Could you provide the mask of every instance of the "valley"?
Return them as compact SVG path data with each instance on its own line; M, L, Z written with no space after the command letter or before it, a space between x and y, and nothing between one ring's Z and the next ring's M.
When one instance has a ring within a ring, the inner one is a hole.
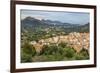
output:
M78 24L64 23L59 21L45 20L43 19L39 20L32 17L26 17L25 19L21 20L21 62L25 63L28 62L37 62L54 61L62 61L81 60L85 60L89 59L89 44L90 39L89 30L89 23L83 24Z

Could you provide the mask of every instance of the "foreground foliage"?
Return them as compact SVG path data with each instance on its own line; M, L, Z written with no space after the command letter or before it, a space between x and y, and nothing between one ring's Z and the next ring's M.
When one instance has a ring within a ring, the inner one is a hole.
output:
M21 49L21 62L25 63L26 62L38 62L53 61L66 61L71 60L69 61L74 60L84 60L89 59L89 55L87 50L83 49L78 53L77 54L75 50L74 49L74 48L69 47L65 44L67 43L61 43L57 45L56 44L44 45L42 49L43 49L40 53L36 53L35 48L31 45L27 43L25 43Z

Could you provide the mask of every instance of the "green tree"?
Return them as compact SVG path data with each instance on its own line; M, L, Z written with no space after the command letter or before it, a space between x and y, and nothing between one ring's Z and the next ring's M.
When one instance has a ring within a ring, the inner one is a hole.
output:
M75 59L78 60L90 59L89 58L89 54L87 50L83 48L80 52L75 55Z
M31 45L27 42L25 42L23 48L21 48L21 59L22 61L20 62L32 62L32 57L35 56L36 52L33 46Z
M68 58L72 58L75 54L76 53L74 49L69 47L65 47L64 49L63 47L63 55L67 57Z

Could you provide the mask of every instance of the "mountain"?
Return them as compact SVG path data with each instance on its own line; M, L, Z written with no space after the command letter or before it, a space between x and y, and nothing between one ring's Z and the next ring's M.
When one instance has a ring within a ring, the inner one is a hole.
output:
M26 17L25 19L21 20L21 25L22 31L24 29L25 30L29 30L34 31L40 28L40 29L53 28L56 30L56 29L63 30L67 32L73 32L71 31L76 32L74 31L78 32L83 31L81 32L88 31L89 31L89 23L83 25L75 24L67 23L63 23L59 21L46 20L42 19L43 20L36 19L33 17Z
M81 31L88 32L89 32L90 26L89 27L90 23L87 23L87 24L80 26Z
M46 20L42 19L42 22L46 23L50 25L62 25L63 23L59 21L58 21Z
M47 26L47 24L40 21L40 20L30 17L26 17L25 19L21 20L21 26L25 28L26 27L31 27L29 28L33 27L32 28L40 26Z
M50 26L54 25L58 26L56 25L60 25L63 26L61 25L71 26L73 24L67 23L63 23L59 21L46 20L43 19L41 20L36 19L32 17L26 17L25 19L21 20L21 24L24 25L22 24L27 25L28 23L28 26L32 26L45 25L52 25Z

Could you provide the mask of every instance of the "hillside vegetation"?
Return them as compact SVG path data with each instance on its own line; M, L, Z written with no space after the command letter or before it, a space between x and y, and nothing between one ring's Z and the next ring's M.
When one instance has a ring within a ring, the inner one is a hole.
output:
M62 61L81 60L85 60L89 59L89 23L82 25L66 23L62 23L58 21L59 22L55 21L45 20L40 20L30 17L29 17L25 18L25 19L21 21L21 62L25 63L28 62L37 62L54 61Z

